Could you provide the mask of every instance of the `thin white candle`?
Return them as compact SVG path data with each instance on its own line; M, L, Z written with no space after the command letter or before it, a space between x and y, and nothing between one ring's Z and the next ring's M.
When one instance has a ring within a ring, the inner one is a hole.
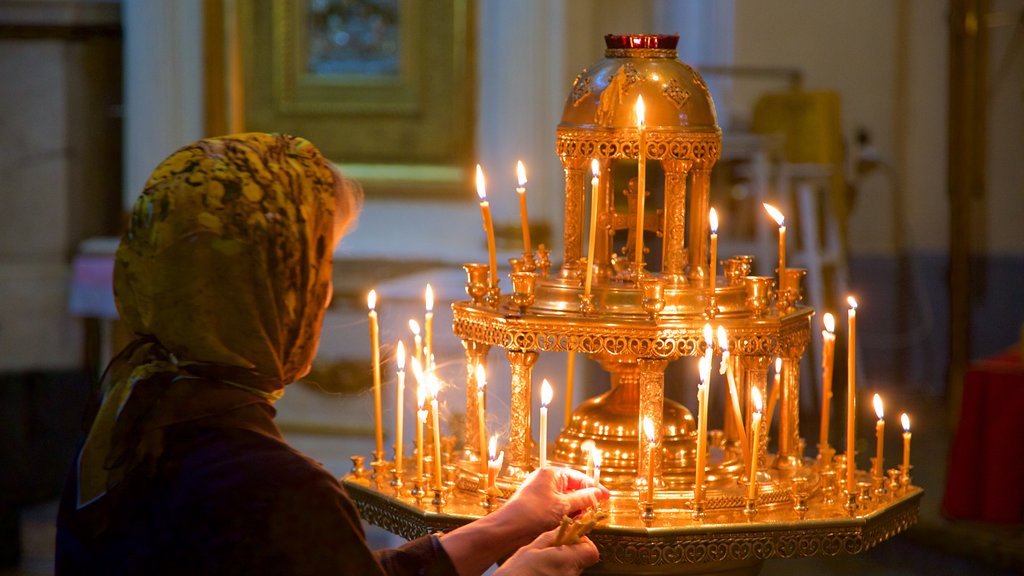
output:
M403 470L403 452L404 430L404 405L405 383L405 362L406 356L404 344L400 339L396 351L397 377L396 404L396 433L395 456L395 468L400 474Z
M777 208L767 203L762 203L765 209L778 225L779 229L779 266L778 270L779 286L780 290L784 288L782 285L785 277L786 259L786 227L784 223L784 216Z
M697 454L695 470L696 475L694 489L694 499L699 502L703 500L707 463L707 441L708 381L710 377L711 365L710 356L707 354L699 359L699 374L700 382L697 389L698 407L698 427Z
M502 467L504 453L503 451L496 455L497 447L497 435L493 435L490 440L489 445L488 472L487 475L487 488L489 489L494 487L496 483L496 478Z
M910 423L909 416L904 412L901 416L901 423L904 431L902 436L903 438L903 467L907 474L909 474L910 464L910 444L911 440Z
M855 455L855 443L856 369L856 318L857 300L852 296L848 296L848 302L850 306L848 313L848 382L846 462L847 470L847 490L852 492L855 487L855 472L856 468Z
M371 290L367 297L369 325L371 344L371 356L373 380L376 450L374 454L375 460L384 458L383 443L381 386L378 313L375 309L377 298L375 290Z
M599 181L599 162L595 157L592 161L591 200L591 205L590 220L588 234L588 240L587 265L585 273L584 298L589 298L591 291L594 263L594 257L597 229L598 207Z
M751 391L752 400L755 410L752 416L752 421L751 425L753 432L753 438L749 463L749 468L748 489L747 498L752 501L756 499L757 495L757 478L756 474L758 457L760 449L760 435L762 415L762 397L760 392L755 385Z
M542 468L547 465L547 427L548 405L551 401L553 396L553 391L551 386L547 379L543 379L541 390L540 424L539 439L539 466Z
M824 329L822 333L822 408L820 430L820 448L828 447L829 443L830 412L831 408L835 337L835 321L832 313L825 313L823 319Z
M884 429L885 425L883 403L880 395L876 393L873 397L873 404L878 419L876 423L876 471L876 475L881 475L884 471L883 457L884 443Z

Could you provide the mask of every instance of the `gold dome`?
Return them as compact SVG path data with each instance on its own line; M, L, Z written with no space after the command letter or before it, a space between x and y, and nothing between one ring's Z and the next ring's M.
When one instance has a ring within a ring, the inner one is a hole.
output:
M559 129L612 130L636 127L636 100L642 95L645 106L645 121L649 131L676 131L720 133L713 101L706 85L700 74L677 58L676 47L679 35L606 35L606 57L579 73L567 98Z

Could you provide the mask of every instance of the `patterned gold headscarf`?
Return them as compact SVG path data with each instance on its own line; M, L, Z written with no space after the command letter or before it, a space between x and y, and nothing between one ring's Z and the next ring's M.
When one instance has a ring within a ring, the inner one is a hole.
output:
M201 140L174 153L154 170L132 212L128 230L117 250L114 275L115 298L122 320L137 337L111 364L102 385L103 400L79 459L79 507L96 500L125 473L124 467L139 458L130 455L147 430L251 403L276 399L287 384L305 375L315 355L321 324L331 288L331 252L333 247L336 175L317 149L302 138L254 133ZM181 380L215 381L229 386L208 393L168 394L163 391Z

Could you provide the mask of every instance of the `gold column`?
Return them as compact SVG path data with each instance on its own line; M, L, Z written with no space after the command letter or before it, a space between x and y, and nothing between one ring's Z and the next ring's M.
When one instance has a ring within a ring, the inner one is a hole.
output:
M767 410L768 387L767 382L768 369L775 358L768 356L752 356L741 356L739 362L742 368L744 384L739 386L744 397L741 401L741 406L744 411L745 425L748 438L748 444L752 446L752 429L751 425L753 410L751 395L751 388L756 385L764 400L764 409ZM762 437L762 443L767 445L767 438Z
M687 263L685 248L686 202L686 181L690 163L677 160L661 162L665 172L664 209L664 227L662 273L666 282L672 284L681 282L684 278L685 267Z
M609 232L609 227L613 204L612 203L612 173L610 160L600 161L600 175L598 201L599 208L597 236L595 242L595 261L598 267L598 276L605 276L608 272L609 260L611 252L611 244L612 236Z
M478 454L480 443L480 435L483 431L479 430L479 411L487 407L478 404L478 387L475 366L481 363L486 369L486 359L491 346L467 340L462 340L466 358L467 385L466 390L466 438L463 451L465 459L472 460L473 455L486 459L488 454Z
M664 374L667 364L667 360L657 359L638 359L639 375L638 445L637 456L638 467L637 480L648 478L648 466L654 466L653 476L656 487L662 486L662 434L664 399ZM648 457L649 451L649 441L644 434L643 423L645 417L650 418L654 426L655 434L654 462L650 462Z
M733 410L732 403L732 394L727 382L724 385L725 390L723 407L724 413L724 431L726 440L730 444L739 445L740 441L740 427ZM741 411L743 410L743 399L746 388L743 383L743 371L740 367L739 356L730 353L728 361L729 368L732 372L737 391L738 401Z
M709 221L710 169L701 167L692 171L690 227L689 231L688 254L689 262L691 266L690 273L691 278L697 277L697 268L701 267L708 249ZM705 270L704 275L708 274L709 270Z
M532 435L531 428L532 370L539 356L537 352L508 350L507 354L511 367L511 400L508 443L506 444L505 451L511 474L516 475L524 475L531 470Z
M800 376L800 355L793 356L793 351L786 351L787 355L782 358L782 374L780 396L778 455L777 463L781 465L794 462L799 456L799 398Z
M565 174L565 201L563 277L573 277L578 270L579 261L582 256L583 242L583 225L586 187L589 180L586 168L590 164L587 158L570 158L562 157Z

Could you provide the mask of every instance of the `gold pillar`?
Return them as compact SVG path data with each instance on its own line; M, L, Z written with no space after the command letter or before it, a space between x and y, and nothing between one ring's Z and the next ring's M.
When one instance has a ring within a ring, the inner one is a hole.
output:
M588 160L581 158L569 158L563 157L562 161L565 173L565 200L563 276L572 277L578 269L579 260L583 255L583 226L586 188L588 183L587 172Z
M609 273L609 262L611 251L612 235L610 231L609 220L611 216L613 207L612 200L612 173L610 160L600 161L600 177L598 195L598 202L599 210L597 235L595 241L595 262L598 268L598 273L603 276Z
M748 444L753 447L752 429L751 424L753 411L753 405L751 397L751 390L755 385L760 392L763 400L763 411L768 411L768 391L767 381L768 369L773 361L773 357L767 356L741 356L739 362L743 370L743 385L739 386L744 397L741 402L741 406L744 410L745 425L748 438ZM767 438L762 435L762 443L767 445Z
M800 456L799 451L799 398L800 376L800 355L793 356L793 351L786 350L786 355L782 359L782 372L780 396L780 407L778 453L777 463L781 465L794 462Z
M687 261L685 248L686 204L686 184L689 162L675 160L661 162L665 172L663 246L662 275L666 282L672 284L681 282L684 278L685 268Z
M689 231L688 254L691 278L696 278L698 267L704 267L703 263L708 250L709 220L710 169L701 167L692 171L690 227ZM709 270L704 270L704 275L708 274Z
M725 383L724 406L724 431L726 440L730 444L738 445L741 441L740 435L741 433L739 423L736 419L732 405L732 393L727 381ZM737 399L741 412L741 418L744 404L743 400L745 391L745 387L743 384L743 371L739 365L739 357L733 354L729 354L728 365L733 375L733 379L736 385Z
M466 390L466 437L464 445L464 458L471 461L474 457L487 459L487 454L479 454L480 434L486 432L480 430L479 417L479 411L486 408L486 398L484 407L478 404L478 385L475 366L479 364L486 368L487 355L490 349L488 345L467 340L462 340L466 358L467 385Z
M637 459L638 465L637 481L645 481L648 477L648 468L653 465L654 471L653 476L656 487L663 486L662 475L662 432L664 401L664 374L667 364L667 360L657 359L638 359L639 375L638 445ZM652 463L649 457L649 441L645 434L643 424L645 417L651 419L654 426L655 438L654 458Z
M531 426L532 370L539 354L532 351L516 351L508 350L507 354L511 367L511 402L508 440L505 449L511 474L516 475L524 475L531 470L532 437Z

